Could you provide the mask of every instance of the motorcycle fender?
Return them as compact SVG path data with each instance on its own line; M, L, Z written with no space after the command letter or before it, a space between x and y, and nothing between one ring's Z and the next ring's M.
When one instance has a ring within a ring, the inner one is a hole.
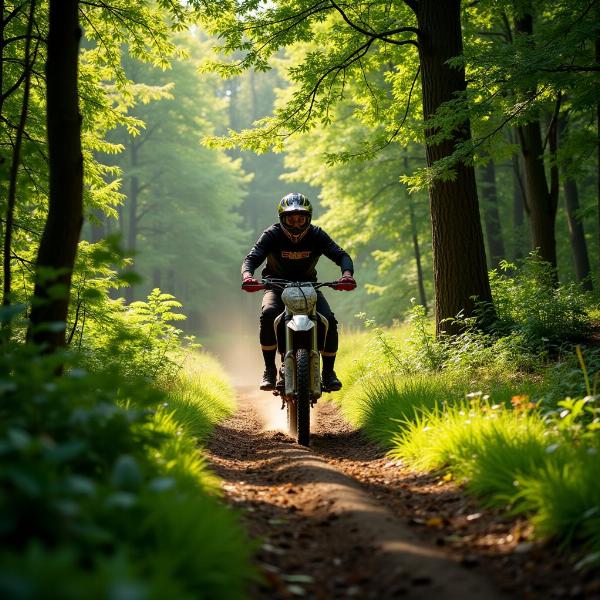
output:
M291 329L294 331L308 331L314 327L314 323L308 316L304 315L294 315L290 320L287 325Z

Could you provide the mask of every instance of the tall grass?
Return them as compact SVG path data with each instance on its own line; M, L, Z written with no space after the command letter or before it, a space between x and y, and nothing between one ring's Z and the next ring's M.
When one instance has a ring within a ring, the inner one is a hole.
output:
M582 547L585 551L581 567L600 564L600 407L596 408L599 398L559 401L555 392L581 394L584 380L573 356L563 363L547 365L546 372L526 373L510 368L512 352L519 351L520 343L514 345L515 338L502 338L491 348L483 338L467 336L444 349L446 355L441 368L434 366L440 355L430 344L425 349L412 347L416 334L405 326L399 330L357 333L345 340L342 335L338 372L345 386L334 399L340 406L345 417L371 437L389 448L390 455L421 471L448 470L486 505L505 508L515 514L528 515L539 536L556 540L565 548ZM597 353L587 352L591 380L597 368ZM535 363L528 360L517 363L528 368ZM428 330L419 332L431 343Z
M166 411L172 411L175 421L191 435L201 441L207 437L215 424L230 415L235 408L235 396L233 390L217 360L207 353L191 352L186 354L182 369L178 376L165 384L168 397Z
M535 413L524 412L518 413L498 404L481 403L474 407L471 403L465 401L458 404L430 410L424 409L414 421L404 421L393 437L390 455L404 459L413 467L426 470L449 469L460 479L467 481L470 489L484 498L488 504L501 505L510 502L515 492L515 482L519 476L533 472L544 462L547 447L550 443L543 423Z

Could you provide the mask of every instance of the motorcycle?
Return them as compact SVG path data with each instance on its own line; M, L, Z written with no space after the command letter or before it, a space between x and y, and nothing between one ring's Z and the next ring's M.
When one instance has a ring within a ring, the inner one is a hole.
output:
M321 379L321 371L318 332L319 322L324 329L323 341L326 337L329 326L328 320L316 310L317 290L323 286L341 290L350 289L339 282L296 282L283 279L264 278L257 284L242 286L247 291L256 291L269 289L282 291L281 298L285 307L284 311L276 318L274 324L278 347L283 356L280 377L273 394L282 398L282 409L287 408L287 421L289 434L300 444L308 447L310 443L310 410L323 393L332 391L323 386ZM282 321L284 325L284 339L280 340Z

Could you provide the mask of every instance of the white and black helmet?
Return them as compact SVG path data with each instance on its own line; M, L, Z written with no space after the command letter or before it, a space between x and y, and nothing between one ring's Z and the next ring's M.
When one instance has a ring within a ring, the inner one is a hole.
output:
M285 233L294 241L301 239L309 228L312 217L312 206L309 200L303 194L297 193L290 193L283 197L278 204L278 211L280 223ZM305 219L290 218L295 215L305 216Z

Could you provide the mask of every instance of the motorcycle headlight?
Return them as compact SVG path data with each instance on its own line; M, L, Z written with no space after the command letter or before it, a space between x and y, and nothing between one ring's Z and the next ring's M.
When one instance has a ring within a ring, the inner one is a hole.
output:
M316 291L312 285L308 284L308 285L288 287L284 289L282 296L282 300L288 309L294 314L310 314L315 307L317 299L317 295Z

